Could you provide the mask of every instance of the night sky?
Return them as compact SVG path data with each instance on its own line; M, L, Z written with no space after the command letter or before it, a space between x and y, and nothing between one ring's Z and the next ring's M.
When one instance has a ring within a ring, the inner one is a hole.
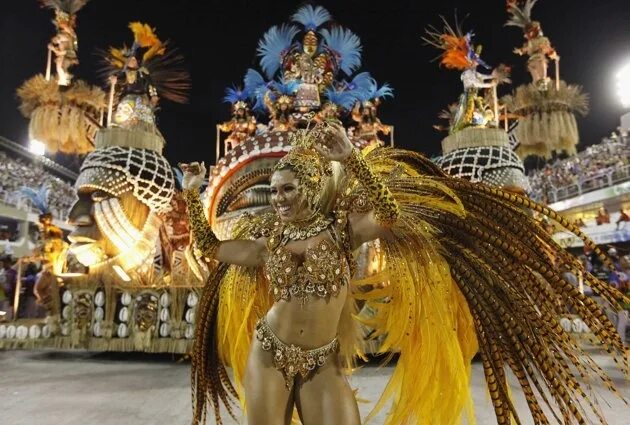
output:
M133 41L127 23L134 20L144 21L156 27L160 39L171 39L184 54L194 82L190 104L178 105L162 102L159 125L167 141L166 156L173 163L203 159L214 162L215 124L229 118L229 105L221 103L225 87L240 82L247 68L257 65L255 52L258 40L269 27L285 22L302 3L294 1L255 1L239 0L219 1L93 0L78 14L79 57L81 64L73 70L76 77L98 84L95 74L98 59L94 54L95 49ZM395 98L387 100L380 108L381 121L395 125L396 145L433 155L438 154L443 134L433 129L439 111L458 98L461 88L458 72L439 69L438 64L429 62L438 52L423 44L420 37L426 25L440 25L438 14L451 19L456 8L459 16L469 15L464 25L464 30L475 29L476 41L484 46L482 56L490 65L504 63L513 67L513 80L518 84L529 81L524 58L514 55L511 49L522 44L522 34L519 28L502 27L507 17L503 0L456 1L446 0L432 2L408 1L373 1L339 0L317 2L329 10L337 22L358 34L363 42L363 70L369 71L380 83L389 82L395 90ZM591 111L587 117L579 120L582 146L597 142L617 127L623 111L614 93L614 74L621 64L630 60L630 3L626 0L540 0L534 9L533 17L542 23L543 29L561 56L561 75L566 82L582 85L591 98ZM0 134L23 144L27 144L27 121L18 113L15 90L23 81L45 70L46 46L54 31L52 11L40 8L36 0L3 1L0 22Z

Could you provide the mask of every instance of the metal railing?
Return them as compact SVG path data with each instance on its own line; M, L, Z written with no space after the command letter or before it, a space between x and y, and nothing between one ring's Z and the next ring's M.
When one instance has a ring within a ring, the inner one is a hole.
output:
M554 203L600 189L612 186L630 180L630 164L625 166L614 168L613 167L602 170L596 175L581 179L574 183L560 187L556 187L550 184L551 188L538 190L532 194L532 198L537 201L543 201L546 195L546 203Z

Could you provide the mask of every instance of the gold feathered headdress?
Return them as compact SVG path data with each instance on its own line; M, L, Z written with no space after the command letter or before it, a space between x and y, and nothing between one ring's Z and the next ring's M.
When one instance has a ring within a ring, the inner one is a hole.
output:
M327 125L324 123L319 123L311 128L298 130L290 136L290 140L292 147L290 151L277 163L274 169L276 171L288 168L292 169L297 174L300 184L304 185L306 195L315 203L319 202L322 192L333 173L331 161L323 157L314 149L314 145L319 141L326 137Z

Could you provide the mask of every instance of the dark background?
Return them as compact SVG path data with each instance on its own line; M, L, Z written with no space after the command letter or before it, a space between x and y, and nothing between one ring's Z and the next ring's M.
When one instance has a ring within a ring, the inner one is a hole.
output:
M171 39L185 56L194 81L190 104L178 105L162 102L159 125L167 140L166 156L172 163L203 159L210 163L214 161L215 123L229 118L229 106L221 102L225 87L241 81L247 67L257 66L255 51L258 40L270 26L286 22L302 3L297 1L245 0L214 1L92 0L78 15L79 55L81 64L73 70L77 77L94 83L98 59L94 54L95 49L121 45L133 39L126 23L136 19L155 26L160 39ZM470 15L464 23L464 30L475 29L477 43L483 44L483 58L491 65L505 63L513 67L513 80L518 84L529 81L524 58L514 55L511 50L523 42L521 29L502 26L507 17L503 0L458 1L446 0L432 2L408 1L370 1L345 0L317 2L329 10L338 23L349 28L361 37L363 45L363 70L369 71L380 83L389 82L395 90L395 98L387 100L380 108L381 121L395 125L396 145L433 155L439 154L442 134L433 129L439 111L458 98L461 88L458 72L439 69L437 63L429 63L438 51L423 45L420 37L427 24L439 25L439 13L452 20L456 8L460 17ZM623 63L630 60L630 3L626 0L609 0L598 2L590 0L542 0L535 6L533 16L542 23L543 29L561 56L561 77L568 82L582 85L591 98L591 111L587 117L579 120L582 147L599 141L619 126L619 116L624 112L614 92L614 74ZM27 121L18 113L15 90L22 82L45 68L48 41L54 33L51 10L41 9L35 0L3 1L0 31L0 134L23 144L27 143Z

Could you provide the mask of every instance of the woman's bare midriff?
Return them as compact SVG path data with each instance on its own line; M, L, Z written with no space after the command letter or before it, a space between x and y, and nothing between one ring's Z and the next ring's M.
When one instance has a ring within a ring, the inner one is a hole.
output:
M306 302L296 298L292 298L288 301L278 301L271 307L266 316L267 322L278 338L287 344L293 344L305 349L310 349L320 347L328 343L337 336L339 320L346 300L348 288L344 285L336 296L325 298L310 296Z

